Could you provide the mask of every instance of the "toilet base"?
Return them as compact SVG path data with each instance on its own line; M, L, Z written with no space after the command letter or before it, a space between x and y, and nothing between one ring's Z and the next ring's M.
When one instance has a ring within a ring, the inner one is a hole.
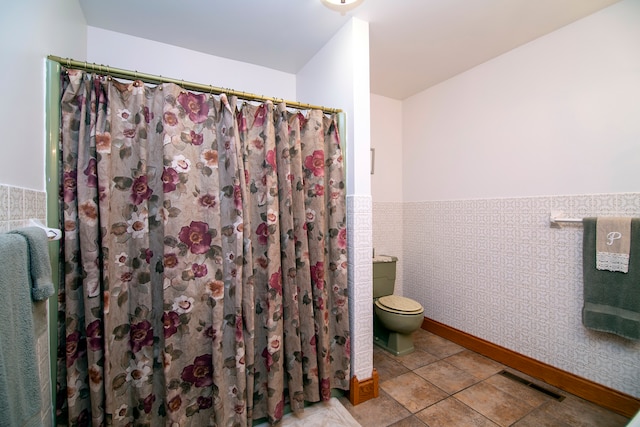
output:
M412 334L403 334L396 332L391 332L379 325L377 321L374 321L374 338L373 343L396 356L401 356L409 354L415 350L413 343Z

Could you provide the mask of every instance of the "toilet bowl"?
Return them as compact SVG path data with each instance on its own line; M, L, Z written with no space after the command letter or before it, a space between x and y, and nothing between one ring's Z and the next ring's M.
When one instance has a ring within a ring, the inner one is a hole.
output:
M397 257L379 256L373 259L374 315L374 344L396 355L405 355L414 351L412 333L420 327L424 319L424 309L419 303L411 299L399 296L393 294L395 283L395 272Z

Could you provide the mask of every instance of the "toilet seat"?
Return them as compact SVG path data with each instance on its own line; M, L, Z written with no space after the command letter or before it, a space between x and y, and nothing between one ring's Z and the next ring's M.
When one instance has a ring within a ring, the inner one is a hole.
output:
M392 313L406 315L412 315L422 313L424 310L422 306L418 302L411 299L395 295L382 296L374 302L381 309Z

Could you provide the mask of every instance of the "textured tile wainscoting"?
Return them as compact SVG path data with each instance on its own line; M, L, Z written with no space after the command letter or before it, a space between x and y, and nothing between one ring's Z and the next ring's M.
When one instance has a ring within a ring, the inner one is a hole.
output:
M403 260L404 260L402 243L403 225L403 207L401 203L395 202L373 202L373 246L377 255L392 255L398 257L396 276L396 282L395 293L399 295L403 295Z
M402 254L403 294L420 302L425 308L425 316L480 338L595 382L636 397L640 397L640 343L586 329L580 321L583 300L582 249L582 224L572 224L557 228L550 228L549 215L551 211L564 211L567 217L604 216L640 216L640 193L613 194L418 202L403 203L396 207L375 204L374 237L387 239L386 230L392 222L389 211L402 212Z
M44 221L46 214L46 193L42 191L38 191L16 187L8 186L0 184L0 232L7 231L24 226L28 224L29 219L34 218Z
M372 291L372 208L370 196L348 195L347 202L348 262L349 292L352 364L352 373L360 380L371 378L373 369L373 329L372 318L373 314Z
M34 218L44 221L46 217L46 193L44 192L3 185L0 184L0 232L5 232L28 225L29 219ZM52 425L51 384L49 350L49 339L48 328L46 324L48 317L47 310L48 306L46 302L38 302L34 312L34 319L36 331L36 347L39 372L41 381L42 413L42 425L48 426Z

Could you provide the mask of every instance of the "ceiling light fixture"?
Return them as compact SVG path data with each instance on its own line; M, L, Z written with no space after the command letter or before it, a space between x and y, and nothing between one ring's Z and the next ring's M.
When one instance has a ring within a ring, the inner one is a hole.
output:
M341 12L344 15L346 12L354 9L361 4L365 0L321 0L322 4L323 4L330 9Z

